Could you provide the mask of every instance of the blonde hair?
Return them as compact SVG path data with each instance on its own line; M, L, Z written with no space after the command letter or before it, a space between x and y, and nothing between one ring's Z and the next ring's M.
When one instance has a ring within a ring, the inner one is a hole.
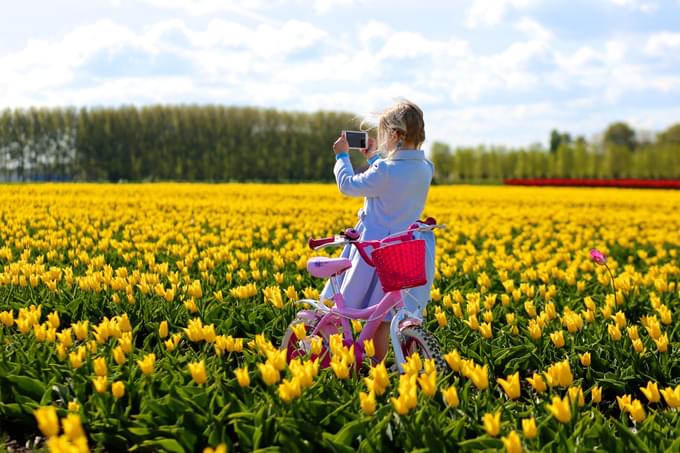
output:
M385 150L387 141L389 136L392 131L397 131L401 134L400 141L396 148L399 149L403 141L408 141L414 144L418 149L425 140L425 134L423 114L422 110L414 103L405 99L401 99L394 105L383 111L380 115L378 121L378 132L377 141L379 150Z

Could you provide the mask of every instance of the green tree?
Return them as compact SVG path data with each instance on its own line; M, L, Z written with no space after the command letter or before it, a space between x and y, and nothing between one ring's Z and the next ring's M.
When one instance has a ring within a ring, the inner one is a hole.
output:
M556 129L552 129L550 133L550 149L549 147L551 153L556 153L561 145L567 145L571 143L571 137L569 133L561 133Z
M659 134L658 139L658 143L664 145L671 145L680 146L680 123L676 123L678 124L673 125L668 128L663 132Z
M626 122L616 122L609 125L604 135L604 141L605 147L610 146L617 146L626 148L630 151L633 151L637 145L635 137L635 132Z
M436 182L441 183L450 182L453 170L453 157L449 145L439 142L434 142L431 148L431 160L434 165L435 172L434 177Z

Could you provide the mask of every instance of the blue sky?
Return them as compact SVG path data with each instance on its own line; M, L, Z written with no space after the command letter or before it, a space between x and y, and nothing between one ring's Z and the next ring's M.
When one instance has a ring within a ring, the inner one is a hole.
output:
M659 131L680 121L680 0L460 0L305 0L23 0L5 8L0 19L0 108L34 106L103 106L188 103L262 106L296 111L343 110L366 116L388 106L396 97L406 97L421 105L426 115L427 146L436 140L455 145L498 144L521 146L546 141L552 127L591 139L610 123L622 119L641 131Z

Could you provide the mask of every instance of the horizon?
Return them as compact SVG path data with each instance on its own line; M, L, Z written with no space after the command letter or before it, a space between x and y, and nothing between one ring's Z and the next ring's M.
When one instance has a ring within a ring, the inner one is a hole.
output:
M7 35L0 45L0 109L38 107L107 107L161 105L216 105L268 108L285 111L343 111L363 116L387 107L394 98L405 97L419 104L425 113L428 150L436 140L455 147L480 146L528 147L539 142L546 147L551 129L592 140L614 122L623 120L640 134L657 133L680 121L680 40L680 1L609 0L564 2L533 0L508 0L430 1L427 9L405 2L345 0L251 0L244 2L208 0L103 0L93 4L79 0L63 0L59 5L35 0L13 5L0 21Z

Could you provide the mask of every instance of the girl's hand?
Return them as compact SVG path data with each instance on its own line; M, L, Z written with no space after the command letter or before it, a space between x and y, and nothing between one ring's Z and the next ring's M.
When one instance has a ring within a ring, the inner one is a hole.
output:
M343 153L347 153L349 150L349 145L346 139L345 134L346 133L342 132L340 137L334 142L333 146L333 150L336 155L345 152Z
M369 159L375 155L377 151L377 143L375 139L371 137L368 137L368 148L362 149L360 151L365 158Z

